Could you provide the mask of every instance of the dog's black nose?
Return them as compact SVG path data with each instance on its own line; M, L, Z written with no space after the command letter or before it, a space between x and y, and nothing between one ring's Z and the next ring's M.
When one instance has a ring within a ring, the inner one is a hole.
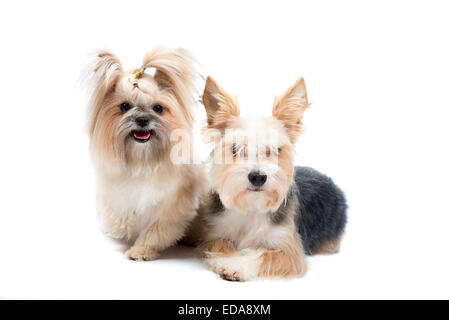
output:
M267 177L267 175L259 171L251 171L248 176L248 179L253 186L259 187L266 183Z
M150 120L148 119L150 118L144 117L139 117L135 119L136 123L140 126L143 127L147 126Z

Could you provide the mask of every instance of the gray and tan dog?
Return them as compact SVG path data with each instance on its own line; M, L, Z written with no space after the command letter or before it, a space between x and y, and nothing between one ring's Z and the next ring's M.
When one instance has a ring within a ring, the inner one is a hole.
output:
M207 112L206 136L213 141L213 151L210 158L211 166L211 190L205 197L201 212L192 231L200 240L199 248L203 253L207 265L224 279L239 281L249 280L260 277L278 277L301 276L306 272L305 254L337 252L346 222L346 201L343 193L328 177L309 168L293 166L294 144L302 130L302 119L308 103L304 79L300 79L281 97L275 100L271 117L263 119L248 119L240 117L238 104L209 76L203 96L203 102Z

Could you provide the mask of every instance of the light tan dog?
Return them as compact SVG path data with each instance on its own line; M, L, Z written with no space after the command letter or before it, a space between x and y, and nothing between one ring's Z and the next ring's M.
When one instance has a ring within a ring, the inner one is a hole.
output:
M189 224L195 216L204 179L201 168L191 162L178 164L173 161L172 149L179 141L175 132L180 130L184 139L183 144L191 147L193 118L193 106L195 102L194 80L196 76L195 61L185 49L170 50L162 48L156 48L144 57L142 69L123 72L119 59L110 52L100 51L95 54L87 69L90 92L88 126L91 154L97 177L97 210L105 232L112 237L129 241L132 245L126 254L131 259L140 261L156 259L161 251L174 244L182 238ZM147 68L155 69L154 76L144 72Z

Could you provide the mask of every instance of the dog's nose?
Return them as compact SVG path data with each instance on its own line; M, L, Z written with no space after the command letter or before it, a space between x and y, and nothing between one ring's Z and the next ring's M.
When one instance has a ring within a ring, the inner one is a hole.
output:
M248 176L248 179L253 186L259 187L266 183L267 177L267 175L259 171L251 171Z
M147 126L150 120L148 119L150 118L144 117L139 117L135 119L136 123L140 126L143 127Z

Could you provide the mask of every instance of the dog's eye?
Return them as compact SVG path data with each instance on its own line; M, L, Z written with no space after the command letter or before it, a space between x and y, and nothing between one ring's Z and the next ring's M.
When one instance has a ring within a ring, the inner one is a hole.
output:
M266 157L268 157L268 159L271 155L271 149L267 147L266 150Z
M276 157L279 156L280 152L281 152L281 148L274 149L270 149L268 146L266 149L266 155L268 158L272 156L272 155Z
M154 106L153 107L153 111L157 113L158 114L162 114L162 113L164 109L161 105L156 105Z
M231 149L232 156L235 156L233 157L237 156L237 152L238 152L236 144L232 144Z
M120 105L120 109L122 113L126 113L127 111L131 109L131 105L129 103L125 102Z

